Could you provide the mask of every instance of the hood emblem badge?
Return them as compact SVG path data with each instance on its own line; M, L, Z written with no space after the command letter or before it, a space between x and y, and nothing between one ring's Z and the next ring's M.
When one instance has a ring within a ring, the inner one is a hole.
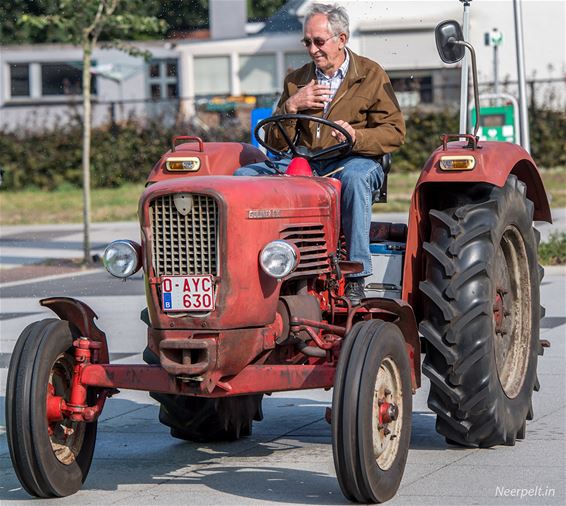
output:
M185 193L181 193L179 194L175 194L173 198L174 204L176 209L181 215L186 216L191 212L193 204L193 199L191 194Z

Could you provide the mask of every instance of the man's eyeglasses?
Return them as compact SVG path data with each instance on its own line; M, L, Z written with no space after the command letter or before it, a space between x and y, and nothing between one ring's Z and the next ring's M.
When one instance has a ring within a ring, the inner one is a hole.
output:
M339 35L339 33L337 33L325 39L318 37L316 37L312 39L308 38L305 38L301 39L301 41L305 47L310 47L313 43L316 47L320 48L325 45L326 42L331 39Z

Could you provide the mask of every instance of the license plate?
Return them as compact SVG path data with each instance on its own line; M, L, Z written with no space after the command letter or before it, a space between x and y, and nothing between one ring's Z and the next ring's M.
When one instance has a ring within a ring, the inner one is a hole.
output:
M214 293L213 276L167 276L161 278L162 306L164 311L209 311L214 310Z

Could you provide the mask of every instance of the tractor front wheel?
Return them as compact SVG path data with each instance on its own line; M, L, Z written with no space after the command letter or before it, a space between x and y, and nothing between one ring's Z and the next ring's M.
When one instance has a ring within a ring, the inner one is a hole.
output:
M337 475L342 492L351 501L362 503L381 503L393 497L400 485L408 453L411 432L412 400L410 365L403 335L397 326L388 322L375 320L357 323L346 337L341 353L334 385L332 418L333 455Z
M73 377L75 364L73 338L68 322L56 319L47 319L30 324L20 336L12 353L6 385L6 426L11 459L18 478L26 491L34 496L43 498L68 496L78 491L87 477L94 451L98 423L74 422L67 418L56 421L49 421L47 411L48 396L62 397L68 403Z
M525 420L532 417L531 399L533 390L538 388L536 374L537 356L542 350L538 341L540 316L539 287L541 274L537 262L537 235L532 226L533 203L527 199L525 185L511 174L502 188L481 184L446 193L445 206L430 211L431 223L430 241L422 245L426 255L426 280L419 286L426 297L420 330L425 339L426 353L422 370L431 380L428 405L437 415L436 429L450 442L473 447L489 447L500 444L513 445L516 439L524 437Z

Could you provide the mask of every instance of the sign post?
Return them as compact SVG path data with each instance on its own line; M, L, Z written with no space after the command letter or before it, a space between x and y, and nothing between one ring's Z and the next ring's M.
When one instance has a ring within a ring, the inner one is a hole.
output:
M491 32L486 32L484 36L485 45L493 47L493 61L494 83L494 93L497 94L499 93L499 88L498 65L499 65L498 58L498 47L502 44L503 40L503 34L497 28L493 28Z
M467 108L468 100L468 83L469 67L468 56L466 52L462 63L461 76L460 118L459 133L466 134L468 123L467 119L468 106ZM464 5L463 22L463 34L464 40L469 40L469 9L471 0L459 0Z
M513 0L515 29L517 60L517 68L519 87L520 121L521 141L522 146L526 151L530 153L530 138L528 120L528 114L526 96L525 60L524 51L523 27L522 20L522 10L520 0Z

